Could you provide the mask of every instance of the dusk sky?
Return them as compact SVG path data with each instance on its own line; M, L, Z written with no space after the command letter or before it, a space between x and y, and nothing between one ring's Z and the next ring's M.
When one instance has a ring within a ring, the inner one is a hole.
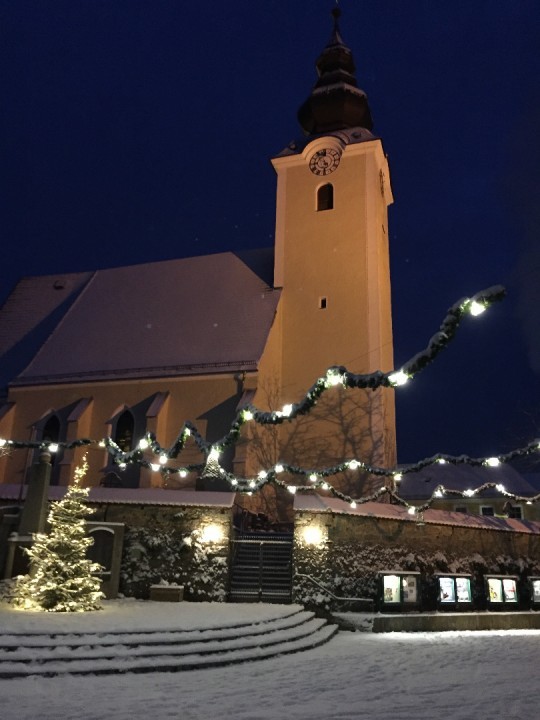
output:
M0 89L1 227L0 303L22 275L63 273L273 244L276 177L268 159L301 134L295 114L315 82L314 62L331 34L330 0L279 0L206 3L157 0L0 0L1 66ZM453 302L495 284L506 285L509 297L481 317L467 319L454 342L438 360L397 393L399 461L408 463L438 452L490 455L523 445L540 434L540 7L538 0L400 0L370 3L342 0L341 34L355 56L358 84L367 92L375 125L389 159L395 203L389 211L396 367L425 346Z

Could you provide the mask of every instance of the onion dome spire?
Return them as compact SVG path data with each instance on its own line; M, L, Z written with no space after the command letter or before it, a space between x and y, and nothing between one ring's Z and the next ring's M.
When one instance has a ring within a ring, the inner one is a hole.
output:
M351 50L344 44L339 27L340 8L336 7L332 11L334 24L330 39L316 62L318 79L310 95L298 111L298 119L302 128L307 135L317 134L354 127L363 127L371 131L373 124L366 94L358 88L355 73L355 67Z

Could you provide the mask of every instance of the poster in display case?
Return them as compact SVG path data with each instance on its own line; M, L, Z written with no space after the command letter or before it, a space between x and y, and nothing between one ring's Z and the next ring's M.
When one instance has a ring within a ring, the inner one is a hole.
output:
M408 603L417 603L417 578L411 575L407 575L402 578L403 590L403 602Z
M504 602L510 602L514 603L518 601L517 594L517 590L516 583L515 579L511 578L502 578Z
M396 575L385 575L383 578L383 597L384 603L398 603L401 601L400 592L400 577Z
M456 599L455 588L455 579L452 577L439 577L439 599L441 603L454 603Z
M489 604L498 604L510 606L518 604L518 598L517 577L509 576L495 576L486 578L487 584L487 596Z
M411 609L418 606L420 602L420 573L413 571L391 571L378 573L381 580L381 594L380 599L382 607L394 610L400 610Z
M488 583L489 599L490 602L501 603L503 602L502 580L498 578L489 578L487 582Z
M471 582L470 578L466 577L457 577L456 580L456 595L458 603L471 603L472 601Z
M471 585L472 581L470 576L449 575L437 575L438 587L438 605L440 609L468 609L473 603Z

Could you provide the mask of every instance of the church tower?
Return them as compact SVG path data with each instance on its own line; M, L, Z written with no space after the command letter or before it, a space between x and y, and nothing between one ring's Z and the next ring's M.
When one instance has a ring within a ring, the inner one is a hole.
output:
M309 96L299 109L298 118L305 135L304 140L290 145L272 160L277 176L277 199L274 286L281 289L281 399L282 403L297 402L316 379L331 365L343 365L355 373L392 370L393 355L387 209L392 200L388 166L381 140L372 133L372 119L366 95L357 85L352 54L342 39L339 26L340 9L333 9L333 28L330 39L316 62L318 78ZM327 427L312 434L320 451L322 437L326 451L311 454L311 463L329 463L353 456L368 462L390 466L395 464L395 418L393 390L385 388L376 392L339 389L332 400L333 390L327 393L317 409ZM356 437L345 442L340 435L342 430Z

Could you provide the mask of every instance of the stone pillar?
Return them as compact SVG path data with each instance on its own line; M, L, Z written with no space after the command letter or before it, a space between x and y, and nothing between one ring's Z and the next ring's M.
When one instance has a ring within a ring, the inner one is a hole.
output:
M4 571L4 578L8 579L20 574L25 574L29 571L28 558L22 549L32 546L34 533L44 533L48 504L48 491L50 483L51 467L50 461L51 457L48 452L42 451L38 463L33 465L31 478L27 488L27 493L18 530L12 533L8 539L6 561Z
M48 500L48 492L50 483L51 467L50 461L51 456L47 451L43 451L39 458L39 462L32 467L32 475L27 488L27 493L21 517L20 525L18 529L19 534L26 535L33 533L44 533L47 514Z

